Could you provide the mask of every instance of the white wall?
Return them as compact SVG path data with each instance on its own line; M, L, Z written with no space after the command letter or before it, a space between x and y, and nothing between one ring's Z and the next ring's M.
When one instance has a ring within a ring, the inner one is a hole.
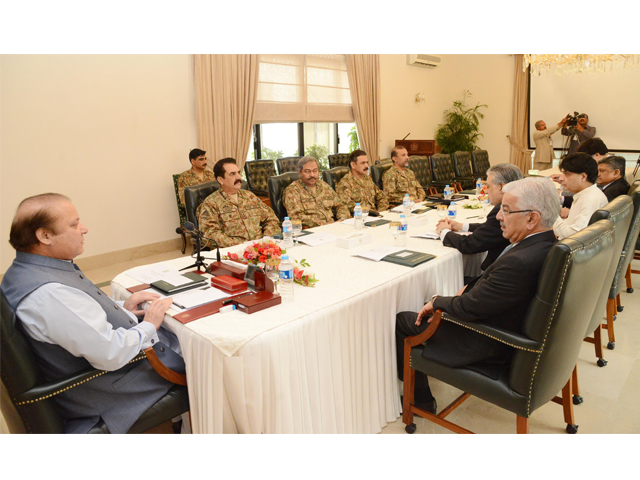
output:
M171 175L189 169L188 151L196 146L195 102L192 59L191 55L1 55L0 60L0 183L1 217L0 233L1 273L7 269L15 255L8 242L10 223L19 202L27 196L47 192L63 193L72 199L89 231L84 256L91 256L177 238L175 231L178 219Z
M410 132L408 139L434 139L437 125L443 122L443 112L451 107L454 100L459 100L464 89L472 92L471 104L487 104L489 108L483 109L485 117L480 123L480 131L484 136L479 139L477 146L488 151L491 164L509 162L509 143L506 137L511 131L515 55L437 55L442 57L441 65L433 69L408 65L404 54L381 55L381 131L380 154L381 158L389 157L396 139L401 139ZM415 103L416 93L425 94L425 102Z

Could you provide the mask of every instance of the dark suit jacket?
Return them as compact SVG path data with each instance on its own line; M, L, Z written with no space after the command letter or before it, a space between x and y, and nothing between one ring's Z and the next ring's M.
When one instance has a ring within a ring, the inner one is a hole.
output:
M442 310L452 317L467 321L478 321L497 326L516 333L521 333L522 322L530 304L536 293L539 275L549 250L556 242L555 234L550 230L526 238L499 258L476 280L468 285L463 295L451 297L438 296L434 302L434 310ZM511 352L511 347L464 327L443 320L437 332L428 342L422 353L423 357L451 367L461 366L489 360L503 362L509 359Z
M623 176L610 184L603 192L606 196L609 202L611 202L615 198L619 196L628 194L630 188L629 184Z
M455 248L463 254L474 254L488 251L487 256L481 266L482 270L486 270L498 257L510 242L503 237L499 221L496 217L501 205L499 204L492 209L484 223L472 223L468 225L472 235L462 235L452 232L448 232L444 238L443 245Z

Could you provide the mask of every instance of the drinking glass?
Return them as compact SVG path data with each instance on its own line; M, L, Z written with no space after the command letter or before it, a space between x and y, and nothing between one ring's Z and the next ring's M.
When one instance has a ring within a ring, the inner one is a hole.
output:
M367 220L366 219L368 215L369 211L369 207L367 206L363 206L362 209L362 216L363 222Z
M400 221L391 221L389 224L389 230L391 234L394 238L394 246L397 246L397 238L399 234L398 228L402 225Z
M439 204L437 207L437 212L438 216L441 220L445 218L447 215L447 206L443 204Z
M280 260L276 258L267 258L265 265L265 273L268 278L273 282L274 288L273 294L279 295L277 287L277 283L279 278L279 274L278 267Z
M291 220L292 224L292 231L294 239L302 232L302 225L301 220L297 219L293 220ZM294 246L296 242L294 240Z

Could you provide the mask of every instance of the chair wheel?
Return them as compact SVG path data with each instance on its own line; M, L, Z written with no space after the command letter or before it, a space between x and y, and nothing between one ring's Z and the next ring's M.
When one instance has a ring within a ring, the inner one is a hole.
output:
M408 425L405 427L405 431L410 434L412 434L416 431L416 427L417 428L415 423L411 423L413 424Z
M579 425L575 425L567 424L566 431L570 434L576 434L578 430Z
M608 342L607 347L610 350L614 350L615 348L615 342Z
M634 289L632 288L627 288L627 292L629 293L633 293Z
M622 306L617 306L617 310L618 312L622 312L624 308L624 306L620 305Z
M597 364L599 367L603 367L607 365L608 362L605 360L601 358L599 360L598 358Z
M573 398L573 404L575 405L579 405L583 403L584 401L583 397L582 397L578 395L574 395Z

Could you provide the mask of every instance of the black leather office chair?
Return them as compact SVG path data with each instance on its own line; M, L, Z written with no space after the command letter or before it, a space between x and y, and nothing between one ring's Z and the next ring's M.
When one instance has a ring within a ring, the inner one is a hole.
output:
M477 177L474 177L471 160L471 153L464 151L456 151L452 157L456 178L460 183L464 190L474 189Z
M436 188L431 185L432 180L429 161L429 156L422 156L414 155L409 157L409 167L413 172L417 180L429 196L437 193Z
M551 400L563 404L568 433L578 432L574 421L572 401L573 375L583 339L604 282L603 276L595 276L593 272L606 271L612 259L614 241L613 222L602 220L559 242L549 252L539 278L537 294L530 304L522 325L522 335L479 322L465 322L438 311L424 333L405 339L403 421L409 434L415 432L412 415L416 414L453 431L461 433L467 430L446 420L445 417L472 394L517 415L517 433L528 433L528 420L534 411ZM466 367L450 368L422 357L423 343L434 334L440 323L445 321L452 322L513 347L514 351L510 364L503 366L475 364L472 369ZM415 374L417 370L466 392L435 416L413 405ZM562 389L562 398L554 397Z
M349 162L350 153L337 153L328 155L329 168L332 169L340 166L344 166L348 168L350 167Z
M371 177L375 184L383 191L383 185L382 178L384 174L387 170L393 166L392 162L387 163L379 163L370 167Z
M633 293L634 289L633 290L632 279L631 274L640 274L640 270L633 270L631 267L631 261L626 272L627 293ZM631 184L630 189L628 194L631 195L640 189L640 179L636 180ZM633 256L633 260L640 260L640 238L636 241L635 250Z
M382 159L376 160L374 164L377 165L386 164L391 163L392 165L392 159L390 158L384 158Z
M339 166L323 171L322 173L324 181L331 186L331 188L335 190L337 185L340 181L349 171L349 167L345 166Z
M472 158L473 176L477 178L479 177L486 181L487 176L486 171L490 168L490 164L487 150L478 149L471 152Z
M186 238L186 233L182 226L187 219L185 207L181 204L178 191L178 186L177 181L181 174L173 174L173 180L175 192L178 211L179 216L180 226L176 230L177 233L181 235L182 242L181 253L185 254L187 241Z
M614 282L621 261L625 254L624 246L634 214L634 209L631 197L624 195L618 197L601 209L594 212L590 219L589 225L603 219L608 219L612 221L614 226L615 240L612 261L605 272L594 272L594 274L604 273L604 283L601 291L589 325L584 340L594 344L597 361L597 366L603 367L608 363L604 358L602 344L602 324L603 312L609 312L610 307L608 298Z
M297 172L297 165L298 161L303 157L299 156L294 156L292 157L288 157L278 158L276 161L278 169L278 174L281 175L288 172Z
M258 196L264 197L268 197L267 180L271 176L275 176L276 174L275 164L273 160L255 160L253 161L247 161L244 168L249 190Z
M216 180L207 182L194 186L186 187L184 192L186 213L188 221L193 223L197 229L199 226L197 215L197 210L201 203L210 195L220 188L220 184ZM241 189L246 190L250 190L247 182L243 180L242 182Z
M69 377L46 383L26 338L17 324L17 319L3 292L0 292L0 349L1 357L0 361L1 377L13 404L27 432L32 433L64 433L64 422L54 398L58 394L89 381L104 372L96 369L89 369ZM186 386L174 385L170 391L137 420L128 433L141 433L181 415L189 410L189 400ZM110 433L105 423L101 419L88 433ZM145 353L141 353L132 361L147 361Z
M285 188L295 181L299 179L299 174L296 172L288 172L283 174L268 178L268 189L271 206L281 222L282 222L287 215L287 213L282 200L282 194Z
M435 154L430 157L432 179L433 177L432 185L435 186L438 192L442 193L446 185L448 185L457 191L461 191L462 187L456 178L456 175L450 155L439 153L440 154Z

